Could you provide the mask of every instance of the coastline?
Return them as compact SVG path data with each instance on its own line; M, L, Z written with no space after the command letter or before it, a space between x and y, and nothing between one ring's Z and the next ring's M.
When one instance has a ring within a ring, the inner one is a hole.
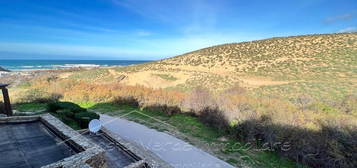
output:
M4 71L0 71L0 82L5 83L13 84L16 83L21 83L21 81L27 81L27 80L35 78L37 76L39 76L48 73L59 73L69 71L75 71L90 70L100 68L107 68L124 67L120 65L116 65L114 66L109 66L81 67L71 67L65 68L45 69L23 69Z
M7 71L0 71L0 73L5 73L22 72L42 72L53 71L70 70L88 70L98 68L108 68L125 67L121 65L105 66L107 65L99 65L97 66L88 66L76 67L72 67L54 68L49 68L39 69L41 68L33 69L15 69ZM131 65L126 65L129 66Z
M61 69L84 68L91 68L108 67L127 66L141 64L146 62L150 62L150 60L2 60L0 63L0 67L3 67L2 68L6 70L7 69L11 71L40 71L57 70Z

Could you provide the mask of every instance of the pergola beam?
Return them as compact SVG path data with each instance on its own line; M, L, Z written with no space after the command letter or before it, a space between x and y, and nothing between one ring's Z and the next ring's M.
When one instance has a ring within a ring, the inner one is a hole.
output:
M1 84L0 82L0 88L2 91L4 103L4 110L6 115L8 116L12 116L13 114L12 110L9 96L8 91L8 89L6 87L9 85L7 84Z

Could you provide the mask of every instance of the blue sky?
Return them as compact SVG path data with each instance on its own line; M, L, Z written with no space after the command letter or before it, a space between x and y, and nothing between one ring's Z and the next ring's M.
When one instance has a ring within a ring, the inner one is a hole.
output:
M255 40L278 36L284 36L323 33L352 32L357 31L357 0L351 0L219 0L0 0L0 59L116 59L139 60L155 60L182 54L194 50L219 44Z

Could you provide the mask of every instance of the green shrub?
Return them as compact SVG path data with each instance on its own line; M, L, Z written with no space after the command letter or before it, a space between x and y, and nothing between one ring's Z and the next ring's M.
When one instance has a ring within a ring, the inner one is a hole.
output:
M93 112L79 112L81 113L76 113L74 116L74 118L79 124L82 129L88 128L88 125L91 120L95 119L99 119L100 116L97 114Z
M223 112L217 108L213 108L207 107L198 112L200 113L199 118L202 122L212 127L214 127L221 130L225 130L229 129L229 124Z
M64 123L74 129L77 130L81 129L79 125L76 121L71 118L67 117L63 115L60 115L56 113L52 113L53 115L59 119Z
M14 104L13 107L15 109L18 111L23 112L35 112L42 111L46 109L47 105L46 103L22 103L20 104Z
M308 129L285 125L274 124L268 116L263 116L258 120L255 119L251 120L247 120L235 126L234 136L251 144L274 151L282 155L295 160L296 162L313 167L323 167L350 168L355 167L357 163L355 152L357 149L357 133L356 129L344 127L340 128L336 127L322 125L322 129L319 131L313 131Z
M170 116L172 115L181 113L181 109L177 106L171 106L158 104L154 104L156 105L147 106L142 109L149 112L158 112L163 113Z
M83 108L76 104L69 102L56 102L52 103L49 103L47 107L48 111L53 113L60 118L63 122L67 123L71 123L73 125L79 125L81 129L89 128L88 127L88 125L91 120L95 119L99 119L99 115L95 113L91 112L88 112L87 109Z
M60 109L62 110L57 110L57 113L61 116L70 117L68 118L73 118L74 116L74 112L73 112L69 109Z
M49 103L47 107L47 110L50 112L58 112L56 111L66 109L74 113L86 112L88 110L84 108L82 108L78 105L70 102L52 102L54 103Z
M178 80L177 79L177 78L171 75L167 74L154 74L152 75L158 76L163 79L165 80L172 81Z

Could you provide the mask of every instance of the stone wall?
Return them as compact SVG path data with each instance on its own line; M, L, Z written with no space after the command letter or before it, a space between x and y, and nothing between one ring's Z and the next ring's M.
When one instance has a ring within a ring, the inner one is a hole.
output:
M76 131L72 129L56 118L49 114L44 114L46 115L41 115L41 121L47 126L51 129L66 142L66 143L79 152L79 153L55 163L42 167L45 168L78 168L84 165L90 166L94 168L106 168L106 165L104 157L104 149L93 143Z

